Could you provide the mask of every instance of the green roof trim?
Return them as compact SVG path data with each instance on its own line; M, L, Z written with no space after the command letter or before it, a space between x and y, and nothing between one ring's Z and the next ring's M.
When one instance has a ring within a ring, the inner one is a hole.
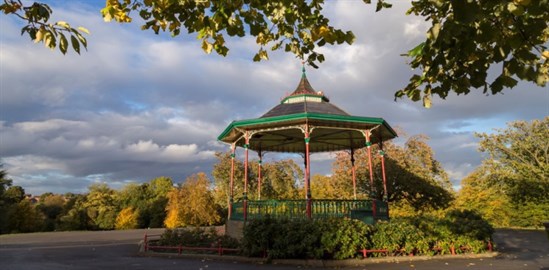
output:
M261 124L266 124L296 120L303 119L323 120L332 121L348 122L363 123L383 125L393 136L397 137L396 133L383 118L365 117L356 116L336 115L329 114L311 113L301 113L295 114L278 116L263 118L257 118L253 119L241 120L231 122L227 128L219 135L217 139L221 141L225 137L229 134L232 129L239 127L243 127L256 125Z

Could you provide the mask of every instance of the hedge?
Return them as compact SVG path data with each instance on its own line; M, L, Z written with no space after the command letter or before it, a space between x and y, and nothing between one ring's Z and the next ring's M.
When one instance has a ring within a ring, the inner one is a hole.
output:
M266 218L248 222L244 229L241 247L243 255L265 257L272 259L289 258L312 259L344 259L356 257L361 249L380 249L387 250L389 255L430 255L454 253L479 253L487 250L487 243L491 240L494 230L490 224L475 212L467 210L454 210L449 212L442 219L429 216L393 219L389 222L381 221L374 226L368 225L358 220L346 219L302 220L290 220ZM373 256L381 256L374 253Z

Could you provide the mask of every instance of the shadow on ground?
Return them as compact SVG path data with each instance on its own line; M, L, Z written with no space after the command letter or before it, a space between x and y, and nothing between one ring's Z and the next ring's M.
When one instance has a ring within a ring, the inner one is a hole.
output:
M531 262L537 262L544 266L539 270L549 270L549 240L545 231L541 230L527 230L505 229L498 229L494 235L494 241L496 244L496 248L500 255L495 259L500 259L520 261Z

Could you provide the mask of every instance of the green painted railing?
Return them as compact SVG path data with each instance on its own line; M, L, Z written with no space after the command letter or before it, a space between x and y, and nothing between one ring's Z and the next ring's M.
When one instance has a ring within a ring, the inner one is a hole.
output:
M340 218L345 217L361 220L369 224L374 224L373 209L373 200L311 200L311 217L315 219ZM306 211L307 200L261 200L257 201L247 201L247 220L252 220L267 216L274 218L303 219L307 218ZM376 212L376 219L388 220L388 206L386 202L375 200ZM244 211L243 202L239 201L232 204L231 220L244 220Z

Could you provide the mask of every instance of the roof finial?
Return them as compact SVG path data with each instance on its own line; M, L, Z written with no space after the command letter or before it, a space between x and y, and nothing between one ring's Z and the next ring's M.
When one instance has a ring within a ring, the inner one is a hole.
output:
M305 61L302 61L302 77L306 77L305 65Z

